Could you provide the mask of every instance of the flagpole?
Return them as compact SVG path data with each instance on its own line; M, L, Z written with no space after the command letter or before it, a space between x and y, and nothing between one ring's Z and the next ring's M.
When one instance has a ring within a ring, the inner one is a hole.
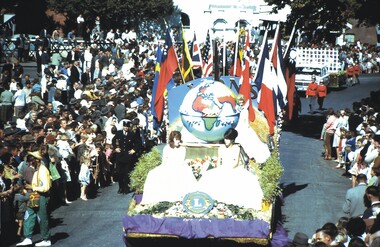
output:
M234 58L234 67L233 76L237 75L236 74L237 59L238 51L239 40L240 28L240 19L239 17L237 32L238 35L236 36L238 37L236 42Z
M223 39L222 37L223 47L223 64L222 62L223 66L223 76L227 75L226 74L225 71L226 73L226 44L224 34L223 32Z

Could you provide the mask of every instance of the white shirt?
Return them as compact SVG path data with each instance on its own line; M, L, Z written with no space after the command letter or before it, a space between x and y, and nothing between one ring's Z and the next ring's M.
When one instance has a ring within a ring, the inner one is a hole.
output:
M84 18L82 16L78 16L77 19L77 23L79 24L84 22Z
M25 92L21 89L20 89L14 94L13 98L14 102L14 106L25 106L26 100L26 96Z

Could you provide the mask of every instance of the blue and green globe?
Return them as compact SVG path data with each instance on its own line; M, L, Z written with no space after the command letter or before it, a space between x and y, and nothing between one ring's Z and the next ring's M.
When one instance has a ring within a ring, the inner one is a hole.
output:
M225 132L230 128L236 127L239 118L239 114L236 110L236 95L232 90L222 83L214 80L203 80L200 84L193 88L186 94L180 107L180 113L182 122L186 129L196 137L207 142L215 142L223 139Z

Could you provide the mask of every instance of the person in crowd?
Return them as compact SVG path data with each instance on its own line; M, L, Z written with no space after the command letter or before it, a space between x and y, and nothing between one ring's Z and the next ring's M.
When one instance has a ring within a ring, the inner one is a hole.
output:
M324 142L324 150L325 148L324 159L327 160L331 160L332 158L332 148L331 144L334 136L335 130L335 125L336 118L334 110L331 108L329 108L327 112L327 120L323 128L324 136L323 134Z
M345 201L343 205L343 212L349 217L354 217L362 215L366 209L363 198L364 198L365 193L367 185L367 176L364 174L358 174L356 181L357 185L353 188L350 188L346 193L346 197Z
M367 208L363 214L363 219L373 218L377 217L376 216L380 211L380 197L379 192L377 186L371 186L367 187L364 198L367 200Z
M309 239L307 235L306 234L301 232L297 232L294 236L292 242L287 245L286 247L309 247L309 242L308 244Z
M16 210L15 216L17 224L18 224L17 235L20 239L21 240L23 240L23 227L25 215L27 208L27 203L29 199L29 194L23 185L17 184L15 184L13 189L15 194L14 199L14 205Z
M375 219L373 224L370 229L367 235L365 240L369 247L375 247L380 246L380 214L378 214Z
M87 201L87 187L89 186L90 182L90 176L91 174L90 169L91 161L90 157L86 156L82 156L81 158L81 162L79 175L79 179L81 186L81 194L80 198L85 201Z
M51 186L51 182L50 173L48 169L42 163L42 157L39 151L35 151L33 152L29 152L27 156L31 156L30 159L31 164L36 170L33 176L32 183L25 188L38 193L39 197L39 207L32 207L29 205L27 209L27 215L25 218L23 236L26 238L21 242L15 246L23 246L32 245L32 239L33 231L37 217L38 215L42 241L35 244L35 246L50 246L51 244L50 238L48 209L49 193Z

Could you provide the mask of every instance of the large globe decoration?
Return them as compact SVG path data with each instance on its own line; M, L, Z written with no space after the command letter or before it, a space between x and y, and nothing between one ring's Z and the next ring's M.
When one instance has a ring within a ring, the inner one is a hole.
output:
M214 80L204 80L199 84L188 92L184 98L179 110L182 122L186 129L196 137L207 142L213 142L221 140L224 138L224 133L230 128L236 127L239 118L239 114L236 110L236 95L232 90L222 83Z

